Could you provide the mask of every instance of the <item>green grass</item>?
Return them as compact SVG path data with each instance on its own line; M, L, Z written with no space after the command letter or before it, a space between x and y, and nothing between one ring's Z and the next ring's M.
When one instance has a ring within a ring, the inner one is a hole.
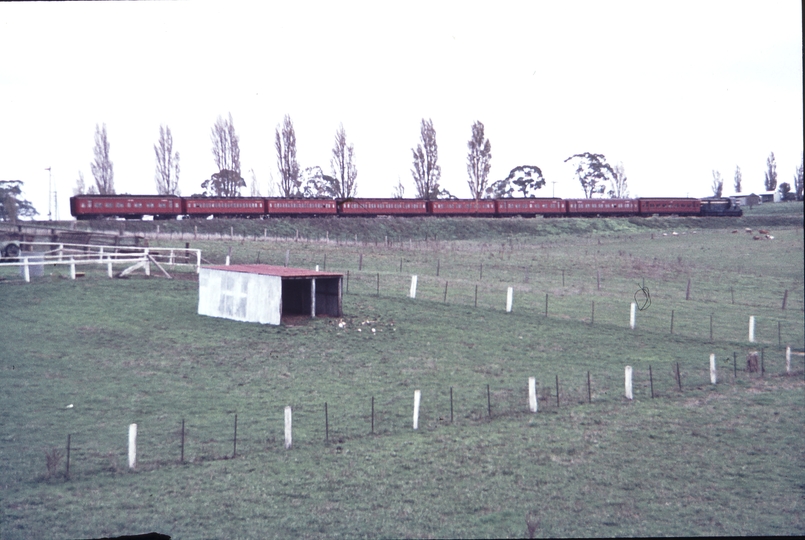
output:
M102 268L75 282L52 275L27 285L7 271L0 283L3 301L0 347L0 498L0 535L4 538L76 538L161 531L176 538L353 537L523 537L528 517L540 520L538 536L804 534L805 456L802 447L805 377L802 356L794 356L794 373L787 377L776 328L779 320L783 344L803 349L803 240L801 227L774 230L775 241L757 241L728 229L642 230L590 235L561 234L418 242L388 248L368 242L338 244L313 241L190 240L212 262L221 263L231 246L233 261L283 263L288 249L292 265L308 267L327 261L327 270L350 271L350 294L344 295L345 329L334 319L318 319L293 326L269 327L197 316L197 283L187 279L105 279ZM71 433L71 479L47 475L45 452L63 446ZM628 329L629 302L644 277L653 305L639 314L637 330ZM138 472L126 471L127 425L138 422ZM765 347L765 375L744 371L746 351ZM294 408L294 449L283 449L283 407ZM527 412L527 377L539 380L539 414ZM635 401L623 399L623 366L635 368ZM423 391L419 432L411 431L413 390ZM709 353L719 358L719 385L709 385ZM746 343L748 315L756 315L758 344ZM181 420L186 419L185 464L178 464ZM420 275L417 300L406 298L412 272ZM504 313L506 286L515 286L514 312ZM231 460L234 414L238 414L238 456ZM325 442L324 403L328 403L330 440ZM672 372L679 362L682 374L682 392ZM371 397L375 397L375 434L371 433ZM732 376L732 352L738 352L737 379ZM709 314L714 314L714 342L709 339ZM592 403L587 403L587 372L591 376ZM692 282L692 300L684 300L688 277ZM596 302L595 325L589 323L591 302ZM450 387L454 397L454 422L450 423ZM675 312L675 333L669 333L670 311ZM555 376L559 375L560 405L556 405ZM544 294L549 293L549 318L544 316ZM780 303L785 289L789 290L787 310ZM381 295L376 297L376 275L381 275ZM488 384L493 416L486 410ZM656 398L651 399L649 364Z

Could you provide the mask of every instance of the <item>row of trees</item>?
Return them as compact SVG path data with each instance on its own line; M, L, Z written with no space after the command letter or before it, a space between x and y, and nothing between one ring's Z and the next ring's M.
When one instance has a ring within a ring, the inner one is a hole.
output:
M357 194L357 171L354 146L348 142L343 124L337 130L331 154L329 176L317 165L303 168L298 164L295 131L291 117L286 115L275 131L275 147L279 177L277 184L280 196L288 198L350 198ZM483 122L477 121L472 125L467 158L468 185L472 198L536 197L538 190L545 186L546 181L540 168L534 165L523 165L513 168L506 178L491 183L489 179L492 155L490 141L485 135ZM219 116L211 130L212 152L217 171L201 183L202 196L237 197L247 185L241 173L239 139L230 113L226 119ZM438 147L432 119L421 119L420 143L412 149L413 165L411 171L415 189L415 197L425 199L456 198L440 185L441 169L438 163ZM628 197L627 181L622 164L612 168L601 154L582 153L569 157L566 161L575 160L577 165L575 173L587 197L604 194L608 184L610 197ZM158 140L154 147L156 163L155 182L158 193L162 195L179 195L180 154L174 150L170 126L160 126ZM96 124L94 160L90 167L96 183L86 188L83 175L80 171L74 193L114 194L114 175L105 123L101 128ZM251 196L259 195L256 175L252 169ZM400 180L392 196L402 198L406 191Z
M288 198L349 198L357 195L357 170L354 147L348 141L342 124L336 132L330 160L330 174L326 174L319 165L301 168L297 159L296 136L292 120L287 114L275 130L275 147L279 177L277 184L280 196ZM471 128L471 135L467 145L467 183L473 199L518 197L533 198L546 183L541 169L534 165L521 165L512 169L505 179L490 182L489 175L492 156L490 140L486 137L483 122L475 121ZM227 120L219 116L211 131L212 152L217 171L201 183L204 196L237 197L247 185L241 173L239 141L230 113ZM628 183L623 164L609 165L604 155L585 152L570 156L565 161L575 164L574 175L581 185L585 197L606 196L613 198L629 197ZM416 199L447 199L455 197L440 186L441 175L435 129L431 119L421 119L420 141L412 151L412 175ZM179 194L180 155L173 150L173 139L169 126L160 126L158 140L154 147L156 161L155 182L159 195ZM87 193L114 194L113 165L109 156L109 143L105 124L101 128L96 124L94 160L90 167L96 183L87 189ZM793 193L789 183L783 182L779 187L784 198L803 199L802 162L795 173ZM777 189L776 160L772 152L767 159L764 185L768 192ZM724 181L719 171L713 171L712 191L715 197L722 196ZM736 167L734 182L735 192L741 192L742 178L740 167ZM251 196L259 195L256 175L252 169ZM402 198L406 191L400 179L392 196ZM85 190L83 175L80 171L75 192L82 194Z
M774 191L779 189L782 200L803 200L803 159L801 155L801 162L794 174L793 182L794 186L793 192L791 184L787 182L783 182L778 185L778 177L776 169L776 160L773 152L771 152L766 161L766 169L764 175L764 186L766 191ZM724 181L719 171L713 170L712 173L713 178L711 187L714 197L722 197L723 191ZM742 175L740 166L736 166L734 177L733 186L736 193L742 193Z
M471 127L471 137L468 142L467 168L468 176L467 182L472 196L476 200L483 198L508 198L513 197L532 198L537 196L537 191L545 185L546 181L540 168L534 165L521 165L512 169L506 178L490 183L489 176L492 155L490 140L485 136L483 123L476 121ZM565 159L576 164L575 174L588 198L606 193L610 198L628 197L627 179L622 163L613 168L607 163L604 154L581 153ZM432 120L421 119L420 142L416 148L412 148L413 160L412 174L416 190L416 197L426 199L454 198L450 193L439 186L441 170L438 164L438 149ZM404 193L403 183L399 182L393 196L401 198Z

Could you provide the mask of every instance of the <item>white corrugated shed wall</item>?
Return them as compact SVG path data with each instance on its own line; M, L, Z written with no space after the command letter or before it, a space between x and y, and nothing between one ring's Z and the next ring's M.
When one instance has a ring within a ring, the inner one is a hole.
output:
M201 268L199 275L199 295L198 314L247 322L257 322L263 324L280 325L280 310L282 294L281 277L239 272L233 272Z

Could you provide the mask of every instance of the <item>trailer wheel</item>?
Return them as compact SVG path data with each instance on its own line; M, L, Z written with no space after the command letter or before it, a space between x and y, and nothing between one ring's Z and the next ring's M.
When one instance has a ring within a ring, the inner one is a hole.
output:
M15 259L19 256L20 250L18 245L14 243L9 243L3 248L2 253L2 257L7 258Z

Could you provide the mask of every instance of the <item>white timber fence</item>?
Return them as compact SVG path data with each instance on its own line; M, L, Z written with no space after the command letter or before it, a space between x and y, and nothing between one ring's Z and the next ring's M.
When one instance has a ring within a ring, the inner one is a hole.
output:
M44 275L44 267L69 267L71 279L76 279L76 269L80 267L90 267L105 266L109 277L127 275L141 268L146 275L150 275L152 263L166 276L171 277L165 268L185 267L198 273L201 265L201 250L185 248L130 247L81 244L38 242L19 242L21 250L16 258L0 260L0 270L4 267L19 267L21 276L28 283L32 277ZM115 275L115 268L125 267Z

